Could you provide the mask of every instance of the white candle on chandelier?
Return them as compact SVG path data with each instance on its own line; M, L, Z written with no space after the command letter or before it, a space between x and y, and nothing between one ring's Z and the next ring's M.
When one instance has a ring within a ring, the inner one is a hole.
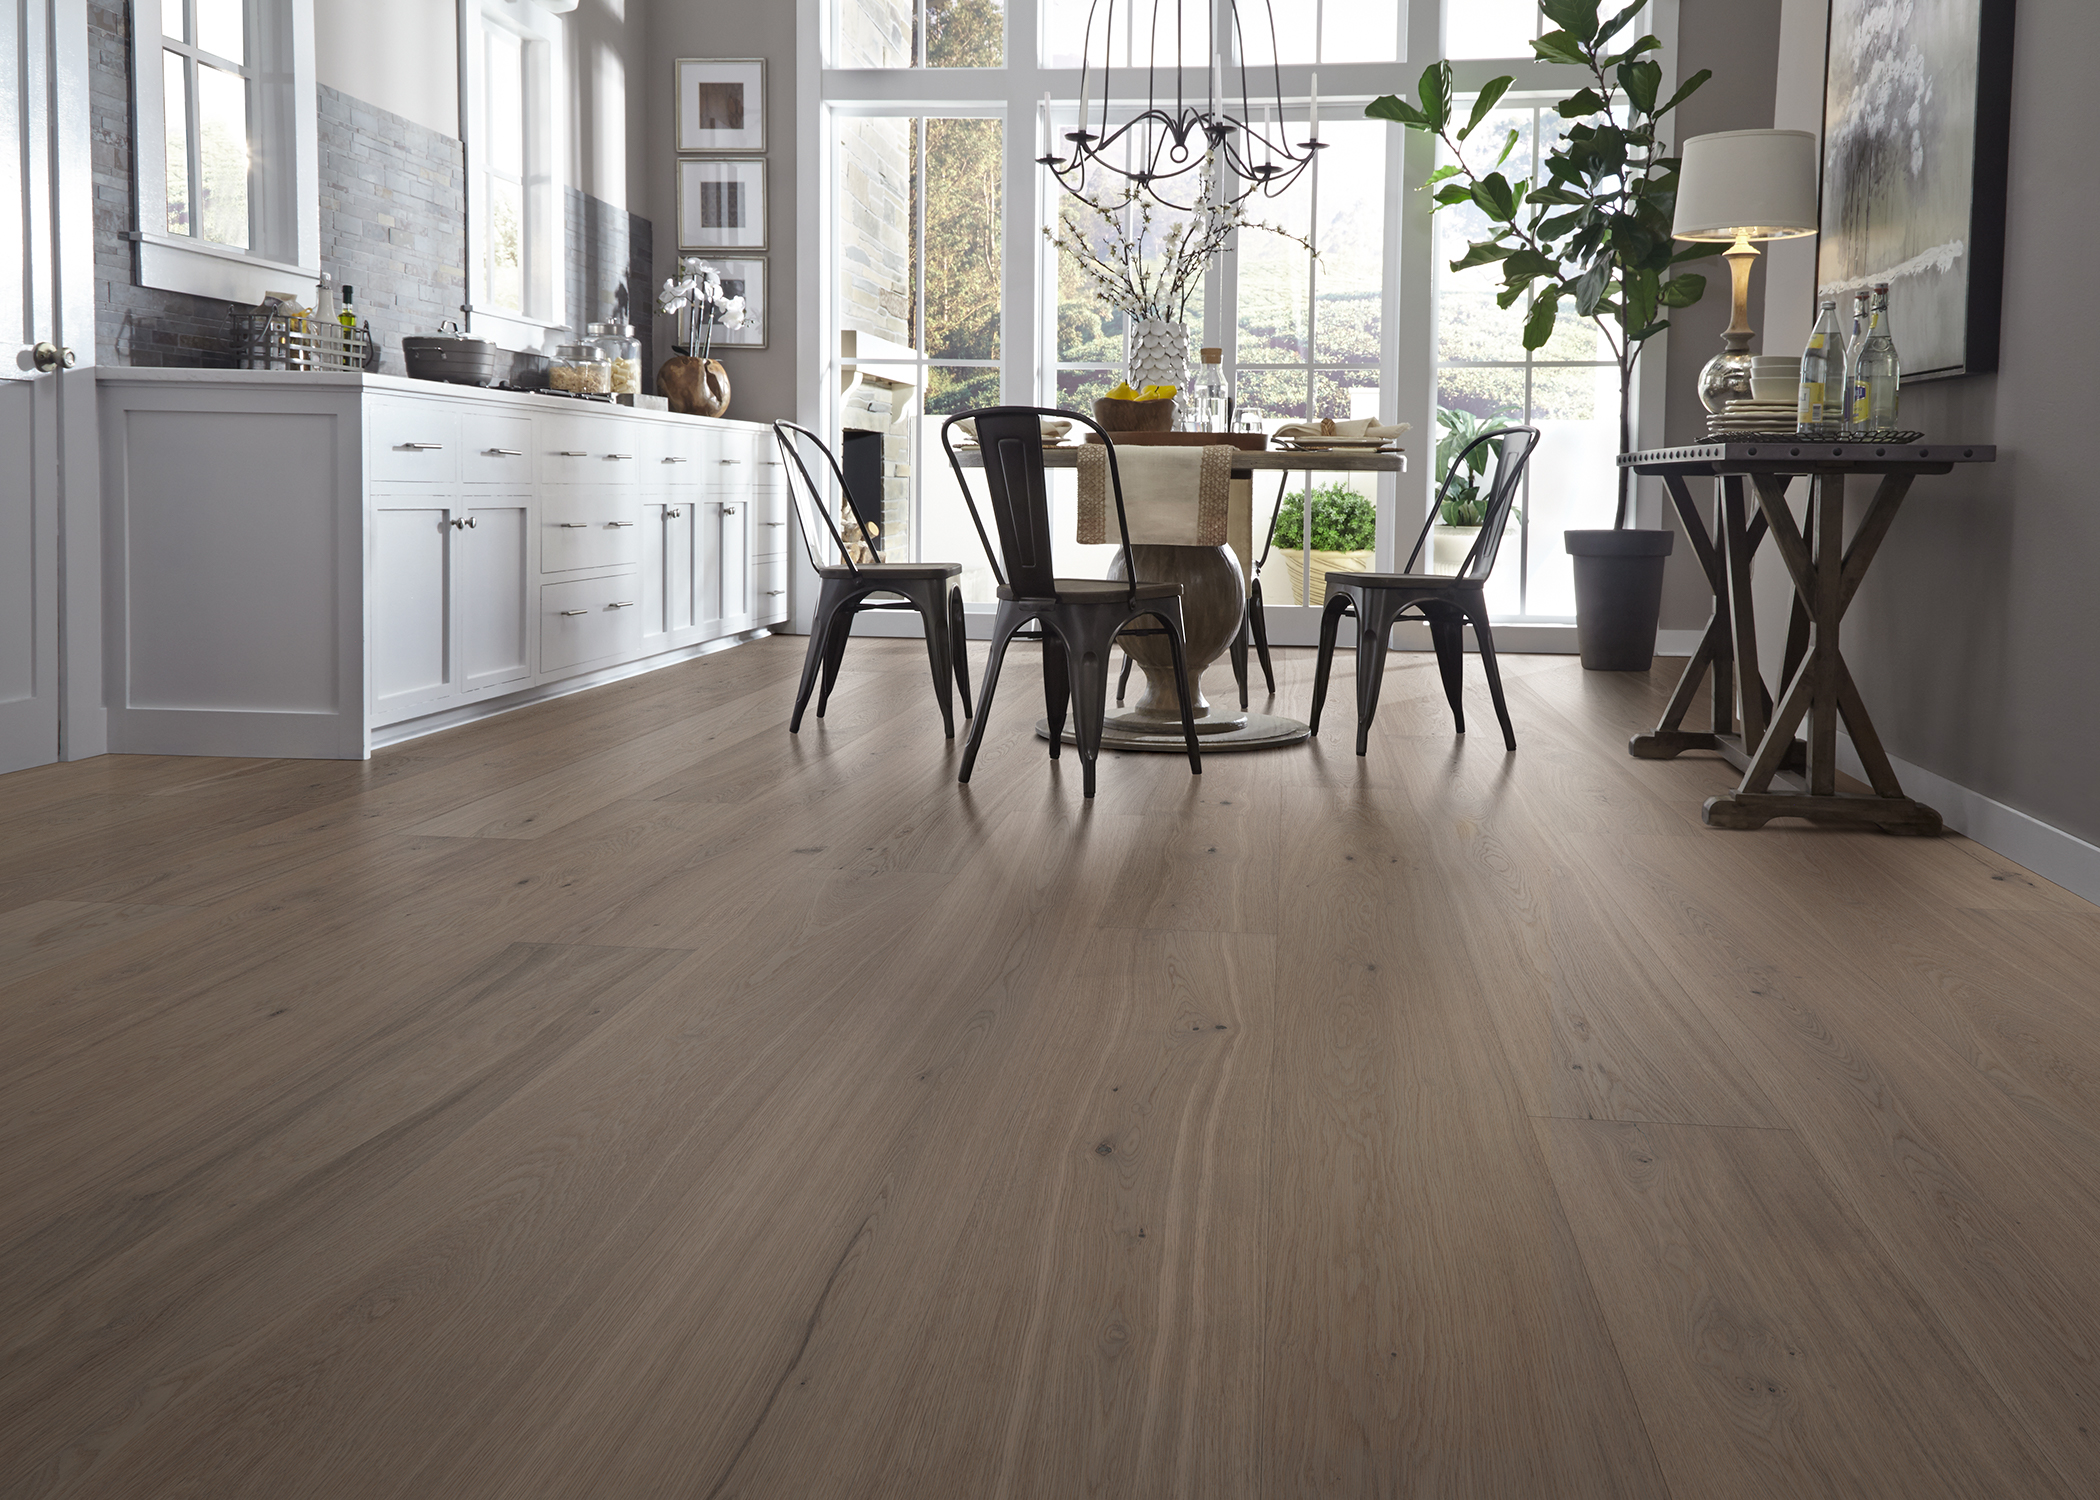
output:
M1273 142L1274 128L1270 108L1264 105L1262 133L1264 150L1264 177L1274 174L1274 159Z
M1078 131L1083 137L1088 127L1090 77L1083 64L1078 112ZM1084 150L1086 143L1083 139L1075 145L1075 160Z
M1053 135L1051 119L1051 94L1046 92L1042 98L1040 131L1042 148L1041 155L1044 159L1054 159L1056 155L1053 144Z
M1309 140L1316 142L1319 138L1319 99L1317 85L1317 72L1310 74L1309 135Z
M1214 119L1219 115L1223 98L1222 69L1221 55L1214 53L1211 72L1210 113Z

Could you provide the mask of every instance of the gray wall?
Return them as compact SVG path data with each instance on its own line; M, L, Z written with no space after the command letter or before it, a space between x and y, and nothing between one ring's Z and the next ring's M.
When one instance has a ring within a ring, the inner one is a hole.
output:
M1674 147L1689 137L1725 130L1764 128L1771 125L1783 0L1681 0L1678 68L1681 76L1709 67L1715 75L1677 111L1667 137ZM1721 333L1729 322L1730 292L1727 262L1713 258L1694 267L1708 278L1707 292L1700 303L1672 314L1667 353L1665 443L1692 443L1703 437L1705 413L1697 394L1698 372L1721 347ZM1702 630L1711 612L1712 595L1690 546L1680 537L1667 567L1661 627L1666 630ZM1763 304L1763 262L1752 273L1749 303L1753 327ZM1664 506L1666 525L1680 530L1672 507Z
M796 344L802 300L794 257L797 141L796 88L796 5L789 0L739 4L705 4L690 0L654 0L648 10L646 151L649 197L637 207L657 225L656 280L660 284L678 260L676 215L675 60L682 57L725 58L764 57L767 61L768 262L768 342L763 350L730 350L720 356L733 384L730 416L749 421L797 416ZM656 318L656 346L662 358L670 354L671 320ZM629 86L639 91L644 81L635 78Z
M2093 577L2100 552L2100 512L2083 443L2092 391L2096 320L2081 281L2064 270L2100 229L2087 187L2092 176L2082 103L2100 50L2100 8L2090 0L2019 0L2007 210L2006 280L1999 373L1909 385L1902 394L1902 421L1939 441L1996 443L1998 464L1919 480L1846 622L1846 656L1888 748L1897 757L2090 842L2100 842L2100 801L2093 772L2100 721L2100 588ZM1785 79L1821 75L1823 0L1786 0L1789 52L1783 62L1780 126L1814 129L1820 109ZM1771 630L1783 575L1769 563L1761 580L1761 634ZM1766 314L1796 317L1805 332L1807 311L1797 303ZM1901 306L1891 310L1900 351L1903 334Z

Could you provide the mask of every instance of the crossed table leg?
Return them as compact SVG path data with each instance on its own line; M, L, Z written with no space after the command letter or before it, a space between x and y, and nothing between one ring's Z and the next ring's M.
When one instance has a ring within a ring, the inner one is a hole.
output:
M1713 617L1656 730L1634 737L1628 748L1637 758L1666 759L1694 748L1715 749L1745 773L1737 789L1707 800L1703 816L1708 826L1753 830L1774 817L1789 816L1904 834L1935 835L1942 827L1939 812L1904 795L1838 645L1841 623L1913 480L1910 473L1886 473L1848 547L1844 537L1845 474L1812 473L1808 536L1804 536L1787 505L1785 476L1754 474L1758 513L1750 516L1741 475L1722 476L1716 540L1709 537L1681 476L1667 475L1664 480L1717 597ZM1796 588L1779 699L1774 707L1759 670L1750 581L1750 558L1768 533ZM1836 733L1842 718L1874 790L1868 795L1837 792ZM1713 668L1712 729L1688 732L1681 727L1708 666ZM1741 683L1742 734L1733 733L1737 681ZM1809 727L1805 745L1794 737L1805 718Z

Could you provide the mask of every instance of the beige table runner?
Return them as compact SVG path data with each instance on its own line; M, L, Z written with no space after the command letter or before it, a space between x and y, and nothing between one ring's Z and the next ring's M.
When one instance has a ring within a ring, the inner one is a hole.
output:
M1239 540L1229 535L1229 515L1239 486L1232 483L1231 466L1236 450L1227 445L1180 447L1127 445L1115 450L1131 544L1136 545L1223 545ZM1114 524L1107 447L1092 443L1078 449L1077 542L1088 545L1117 544L1121 539Z

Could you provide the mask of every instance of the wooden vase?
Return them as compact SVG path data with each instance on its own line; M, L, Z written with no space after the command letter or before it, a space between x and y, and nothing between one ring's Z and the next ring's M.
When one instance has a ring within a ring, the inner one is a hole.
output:
M675 354L660 367L656 379L658 393L666 397L671 411L698 416L720 417L725 415L731 399L730 381L722 362Z

